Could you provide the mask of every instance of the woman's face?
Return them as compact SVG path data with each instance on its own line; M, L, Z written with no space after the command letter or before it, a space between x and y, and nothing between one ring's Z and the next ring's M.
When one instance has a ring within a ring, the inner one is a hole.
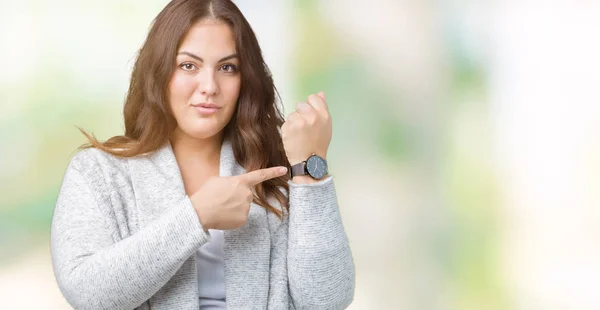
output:
M190 137L201 139L209 138L221 132L231 119L236 107L241 85L241 78L239 70L239 59L236 53L236 47L233 34L229 26L224 23L210 20L201 20L193 25L185 37L177 52L175 69L168 86L169 92L169 105L178 125L178 129Z

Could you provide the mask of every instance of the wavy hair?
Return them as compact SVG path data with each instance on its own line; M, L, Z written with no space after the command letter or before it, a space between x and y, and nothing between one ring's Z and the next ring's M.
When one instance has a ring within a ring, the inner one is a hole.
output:
M280 105L280 97L276 89L269 69L264 60L256 37L250 25L235 4L228 0L172 0L155 18L145 41L138 53L132 72L129 89L124 104L124 117L125 133L102 142L79 128L89 142L81 146L81 149L94 147L119 157L133 157L155 151L168 142L177 124L168 106L168 84L175 69L176 53L189 29L198 21L204 19L212 19L224 22L232 28L240 61L241 87L236 109L230 121L224 129L224 136L231 138L234 156L238 163L248 171L275 166L284 166L289 167L280 132L284 119ZM281 217L289 208L288 201L280 188L289 191L288 183L289 176L282 176L256 185L254 202ZM282 207L281 211L269 203L267 197L275 197Z

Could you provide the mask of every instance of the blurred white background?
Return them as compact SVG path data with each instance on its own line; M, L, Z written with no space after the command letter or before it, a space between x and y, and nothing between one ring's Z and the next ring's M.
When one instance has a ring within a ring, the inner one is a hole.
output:
M600 309L600 256L600 124L600 1L447 1L235 0L256 32L288 112L311 92L326 91L334 123L334 135L328 156L357 270L355 301L349 309ZM122 106L132 65L152 20L168 1L109 0L100 2L0 0L0 217L0 299L5 309L69 309L55 283L48 248L50 218L66 166L76 147L86 141L74 126L82 126L103 140L122 132Z

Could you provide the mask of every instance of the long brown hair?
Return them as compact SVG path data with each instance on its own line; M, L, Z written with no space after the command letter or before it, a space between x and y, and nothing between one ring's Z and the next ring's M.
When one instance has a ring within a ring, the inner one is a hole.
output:
M241 87L236 110L225 128L224 136L228 136L231 140L234 154L238 163L248 171L275 166L289 166L279 131L284 121L280 105L280 99L252 28L234 3L228 0L172 0L158 15L153 22L145 42L139 51L133 70L124 107L125 134L100 142L93 136L80 129L90 142L80 146L86 148L95 147L118 157L132 157L155 151L167 143L177 125L176 121L168 106L168 84L175 68L176 53L186 34L193 24L202 19L208 18L225 22L230 26L235 37L237 53L240 59ZM279 188L289 190L287 182L290 176L282 176L262 183L256 187L255 202L281 218L283 211L289 209L288 201ZM281 211L270 204L266 197L275 197L282 207Z

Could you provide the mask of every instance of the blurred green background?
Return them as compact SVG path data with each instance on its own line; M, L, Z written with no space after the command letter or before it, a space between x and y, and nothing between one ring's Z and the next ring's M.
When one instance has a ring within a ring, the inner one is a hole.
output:
M560 2L450 1L237 0L238 5L255 30L284 102L286 115L310 94L325 90L335 129L328 157L337 188L341 211L354 255L357 273L354 309L600 309L600 295L594 290L600 283L600 93L600 40L596 33L600 26L600 4L592 2ZM55 284L49 253L49 230L53 209L66 166L77 147L86 141L75 126L81 126L103 140L123 132L122 106L137 48L141 46L151 22L168 1L12 1L0 0L0 265L0 298L7 309L69 309Z

